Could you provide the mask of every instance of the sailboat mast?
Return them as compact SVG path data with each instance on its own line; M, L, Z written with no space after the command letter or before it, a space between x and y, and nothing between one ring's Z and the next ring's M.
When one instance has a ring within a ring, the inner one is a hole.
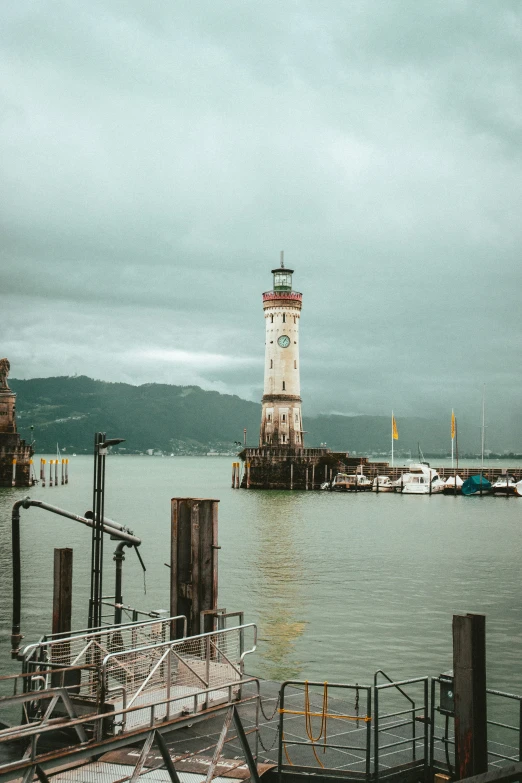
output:
M394 467L394 435L393 428L394 416L393 411L392 409L391 430L391 467Z
M484 466L484 462L485 440L485 383L483 386L482 409L482 417L481 440L481 469L483 474Z

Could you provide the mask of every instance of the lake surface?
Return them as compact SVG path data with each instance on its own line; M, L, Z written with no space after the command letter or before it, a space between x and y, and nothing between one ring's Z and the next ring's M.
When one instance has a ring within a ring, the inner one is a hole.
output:
M147 566L146 585L134 551L127 552L124 567L124 601L141 609L168 609L169 597L170 512L171 497L211 497L219 499L219 607L245 611L246 620L259 624L259 651L249 661L250 672L273 679L292 677L370 684L374 671L381 668L395 678L438 674L452 667L452 614L479 611L487 615L488 686L522 693L522 608L520 598L522 515L522 498L427 496L423 497L365 493L292 492L231 490L230 486L231 458L181 457L169 458L112 456L107 459L106 515L131 527L143 540L141 552ZM35 509L22 510L22 629L25 644L51 629L53 548L69 546L74 548L74 627L85 627L87 619L91 534L84 526ZM92 457L70 458L70 483L66 486L0 491L0 580L1 600L0 671L17 671L10 659L11 597L11 506L26 494L83 515L92 505ZM104 595L113 593L115 543L105 539Z

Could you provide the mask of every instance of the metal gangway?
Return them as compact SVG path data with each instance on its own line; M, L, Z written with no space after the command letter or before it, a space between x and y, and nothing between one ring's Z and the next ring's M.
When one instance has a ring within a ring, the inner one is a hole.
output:
M257 628L253 623L172 640L168 638L174 622L185 619L177 617L103 628L75 634L44 639L24 649L22 674L0 678L0 693L11 688L11 694L0 696L0 711L15 710L18 718L13 724L0 730L0 781L36 774L44 781L46 769L53 769L59 763L80 761L119 746L154 731L155 735L187 723L203 719L217 709L224 709L259 698L259 681L244 674L244 658L256 650ZM22 757L6 760L1 750L21 741L26 745ZM61 748L49 750L58 732Z

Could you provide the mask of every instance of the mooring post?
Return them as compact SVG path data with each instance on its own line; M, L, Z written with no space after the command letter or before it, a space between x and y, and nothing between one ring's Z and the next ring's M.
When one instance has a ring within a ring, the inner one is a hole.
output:
M61 461L61 484L64 485L65 481L65 470L64 472L65 465L65 461L63 458Z
M58 486L58 459L56 459L55 462L55 486Z
M250 463L246 463L246 488L249 489L250 487Z
M217 612L218 564L218 499L173 498L171 502L171 513L170 610L171 616L185 615L187 619L187 632L189 636L200 633L200 612ZM213 631L216 617L207 613L204 620L204 631ZM173 627L171 631L171 639L181 636L180 629Z
M67 457L65 467L65 483L68 484L68 469L69 461Z
M312 492L315 488L315 464L312 464L311 486Z
M42 487L46 487L45 469L46 461L45 459L41 459L41 479Z
M458 780L487 772L488 767L487 734L486 662L485 635L485 615L475 614L453 615L453 652L455 719L455 747L456 769Z
M290 490L294 489L293 488L293 463L291 463L290 468Z
M232 464L232 480L231 487L234 488L235 488L235 468L236 464L234 461Z
M71 631L72 596L73 550L70 548L54 548L54 555L53 605L52 624L52 633L53 635Z
M16 486L16 473L17 459L13 457L12 464L12 487Z

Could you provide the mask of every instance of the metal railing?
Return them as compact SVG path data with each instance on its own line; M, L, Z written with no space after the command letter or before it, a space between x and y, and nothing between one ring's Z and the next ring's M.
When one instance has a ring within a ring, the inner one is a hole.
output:
M421 677L396 682L392 681L374 686L374 718L373 722L374 736L374 778L378 781L380 775L381 755L382 751L387 751L386 756L402 753L407 745L411 745L411 751L412 761L418 762L426 775L429 761L429 737L428 726L429 704L429 677ZM381 711L381 693L393 690L407 699L410 705L407 709L401 709L385 713ZM406 693L405 686L422 685L422 705L417 707L414 699ZM401 730L397 739L382 745L380 741L382 733L396 732L397 728ZM422 759L417 759L416 749L417 744L422 741L423 745L423 755ZM421 722L424 727L423 736L417 736L415 727L417 722ZM410 728L412 736L404 736ZM377 672L375 676L375 683L379 673L384 674L384 672ZM422 715L416 715L422 709Z
M100 689L98 700L100 704L112 703L115 717L123 716L120 723L122 732L130 728L124 715L127 708L138 705L148 705L152 700L165 702L168 711L166 717L170 718L170 705L176 695L182 710L184 709L183 698L190 704L195 699L199 709L206 709L210 701L221 702L225 695L222 690L227 683L235 682L238 687L243 677L243 661L245 656L255 651L257 643L257 628L253 623L191 637L114 652L105 656L101 665ZM244 634L252 634L252 646L247 650L243 649ZM133 726L145 719L145 714L133 714Z
M347 762L347 758L356 758L351 766L364 766L364 773L355 770L355 774L367 780L371 780L371 738L372 704L371 687L354 684L347 684L291 680L283 683L280 690L278 763L277 770L280 782L285 772L301 771L309 774L317 771L317 767L326 767L317 755L319 750L324 756L328 750L342 753L342 773L345 778L350 771ZM355 704L359 705L359 692L366 695L365 714L359 714L358 707L349 713L344 708L340 712L338 707L346 704L346 700L333 697L337 707L332 707L331 692L340 691L344 693L349 692L355 694ZM310 748L317 763L315 767L307 765L299 765L290 759L288 747ZM340 734L350 738L351 742L344 743L328 740L328 721L338 721L351 727ZM285 736L285 714L292 717L301 716L305 723L305 734L303 739L295 739L299 734L293 725L291 737ZM302 696L302 705L298 703L297 708L288 708L286 694L289 687L296 689ZM322 707L317 709L310 703L309 688L323 688ZM320 721L319 734L314 735L311 720ZM358 745L354 742L356 738L361 740ZM284 754L287 764L282 763ZM334 768L329 764L329 771Z
M185 635L187 623L184 615L172 618L155 619L142 622L114 625L65 635L59 634L45 638L25 648L22 654L24 672L36 673L45 678L45 688L57 684L53 676L53 669L75 669L76 673L74 678L75 694L84 698L97 699L99 695L99 666L106 656L117 651L132 650L138 647L166 642L170 636L170 632L173 622L182 621ZM29 686L34 681L34 677L26 681Z
M89 759L95 755L126 743L123 736L105 738L104 724L111 716L106 711L78 718L73 704L64 690L56 688L39 692L9 697L1 701L17 704L31 699L42 702L41 712L43 716L40 721L0 730L0 745L22 739L28 742L26 752L15 760L0 763L0 779L5 780L17 778L34 770L39 774L67 761ZM128 737L128 743L133 744L152 730L156 732L167 731L179 724L184 725L198 715L202 717L198 695L208 696L213 690L208 689L193 696L191 707L186 705L186 696L175 695L150 704L130 706L121 711L128 722L133 723L130 717L138 712L146 712L146 720ZM233 705L243 705L254 702L257 706L255 725L249 733L256 733L254 758L257 758L258 721L260 690L258 679L250 677L242 680L243 694L238 693L236 681L220 685L225 695L224 702L207 708L213 714ZM76 742L60 749L58 756L55 750L38 751L38 742L41 736L49 737L54 731L73 730L77 736ZM50 705L60 698L67 707L67 717L59 719L50 718ZM253 687L253 694L244 695L244 690ZM182 710L178 702L183 702Z
M493 738L488 731L488 760L489 766L498 767L504 764L522 761L522 695L518 695L493 689L486 689L488 700L488 715L491 715L492 704L496 701L504 719L499 720L488 717L487 726L498 730ZM436 693L436 687L446 680L435 676L431 681L431 715L430 738L430 766L434 769L438 767L453 774L455 763L455 739L454 732L449 728L452 723L452 715L440 709L440 701ZM506 718L510 703L515 707L516 715L516 723L508 723ZM440 729L437 723L437 718L440 714L445 716L445 724L443 733L439 734ZM437 743L441 743L444 753L444 759L437 758Z

